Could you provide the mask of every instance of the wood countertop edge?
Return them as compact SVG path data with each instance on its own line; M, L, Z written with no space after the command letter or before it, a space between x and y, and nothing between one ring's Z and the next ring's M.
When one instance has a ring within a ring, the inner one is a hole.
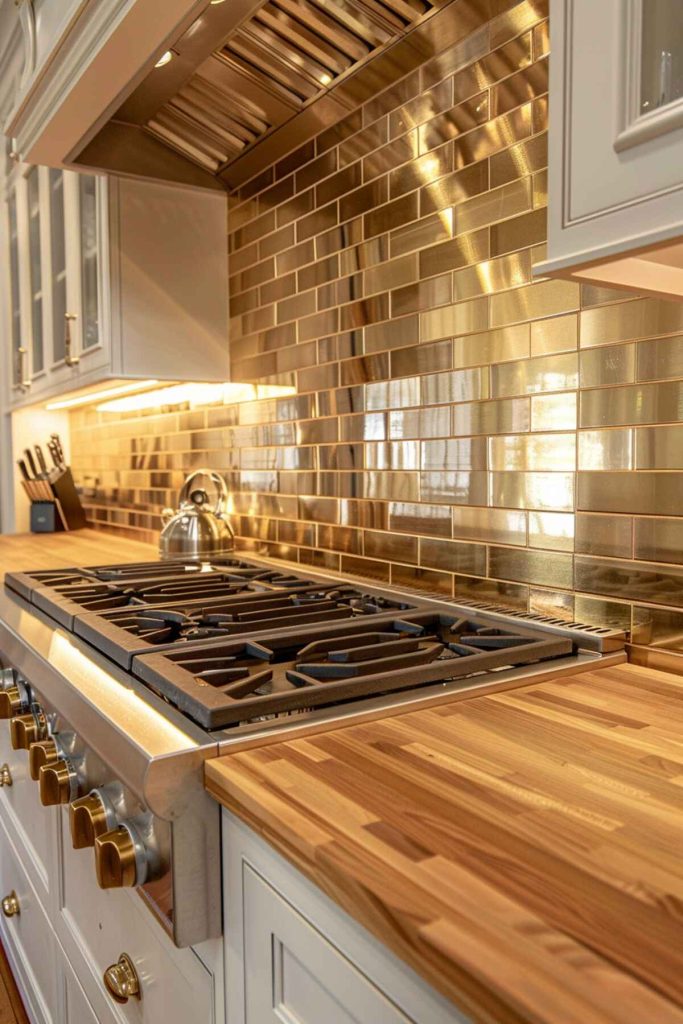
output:
M433 893L425 884L414 900L405 890L414 884L409 865L368 858L369 845L352 824L335 829L333 810L328 817L287 797L287 785L269 781L273 763L280 757L278 747L295 749L292 761L316 760L315 744L321 735L255 750L226 754L205 764L206 789L212 796L268 842L332 900L478 1024L622 1024L635 1018L658 1024L683 1024L683 1006L589 943L578 940L534 911L533 903L524 905L478 876L471 879L473 898L495 910L478 920L474 906L467 908L469 879L465 869L444 877L442 893L450 886L450 913L439 916L438 899L431 898L440 886L438 857L431 862ZM496 914L530 935L540 934L545 948L534 961L535 949L520 953L515 977L514 953L509 944L515 929L497 936L490 926ZM681 694L681 677L627 665L581 673L599 678L601 672L637 671L664 678ZM547 974L547 952L562 949L557 968ZM395 873L396 892L388 894L386 878ZM588 915L594 893L583 893ZM409 727L410 714L400 716L404 727ZM666 924L678 928L672 911ZM405 871L406 887L401 891L401 871ZM683 952L683 931L676 931ZM352 725L345 731L364 728ZM474 697L480 703L490 698ZM614 683L614 675L604 681Z

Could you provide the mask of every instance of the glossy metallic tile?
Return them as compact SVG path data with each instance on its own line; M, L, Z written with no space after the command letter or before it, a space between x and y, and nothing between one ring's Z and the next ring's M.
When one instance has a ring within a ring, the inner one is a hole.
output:
M524 177L534 172L547 167L547 133L542 133L491 156L490 163L490 187L494 188L520 177Z
M493 117L506 112L548 91L548 61L546 57L509 76L491 89L490 108L490 116Z
M570 589L572 585L572 555L563 553L544 551L533 551L491 546L489 550L489 574L495 578L525 583L531 583L566 589Z
M574 552L575 518L574 513L546 512L530 511L528 515L529 537L529 547L569 552Z
M648 561L674 563L683 564L683 518L667 518L660 516L646 518L636 517L634 521L634 554L635 558Z
M478 470L487 468L487 460L486 437L469 437L469 438L429 440L421 442L421 451L420 468L424 470Z
M325 525L320 524L317 528L317 545L322 548L326 548L345 553L362 554L362 531L346 527Z
M460 599L476 600L497 605L503 605L520 610L527 610L529 598L529 589L527 585L504 581L473 577L457 574L454 578L454 594L456 602Z
M339 160L340 166L351 164L358 160L368 153L387 142L388 138L388 119L384 117L342 142L339 147Z
M478 402L453 406L453 434L457 436L475 434L493 434L528 431L530 424L530 407L528 398Z
M389 375L389 359L388 352L370 356L362 356L354 359L346 360L340 363L341 382L344 386L388 379Z
M422 341L430 341L446 337L472 333L483 330L488 326L488 307L486 298L477 298L429 311L420 315L420 336Z
M458 338L453 341L453 355L454 363L458 368L482 364L487 364L525 358L529 356L529 325L524 324Z
M587 347L615 342L646 338L662 334L672 334L683 329L683 307L681 303L652 298L643 298L632 301L581 311L580 341L581 347Z
M491 326L500 326L510 323L541 318L578 309L579 299L579 286L571 282L561 281L543 281L492 296L491 303Z
M487 368L478 367L435 374L428 374L419 378L420 386L421 404L426 406L454 402L464 402L488 398L488 375Z
M423 90L428 90L443 79L487 54L489 50L489 39L488 26L484 25L476 31L466 36L423 65L421 72L421 84Z
M532 586L529 592L529 612L540 614L553 618L569 621L575 621L575 601L574 594L566 591L536 588Z
M452 98L453 92L452 79L448 78L427 91L421 93L391 112L389 119L389 133L391 138L402 135L441 112L452 106Z
M520 508L556 511L572 511L574 507L574 474L567 472L491 472L489 476L489 503L495 507Z
M623 558L631 558L633 553L633 518L627 515L613 515L586 513L576 513L576 524L575 549L577 553Z
M392 198L397 197L435 182L453 170L453 145L449 142L426 154L413 159L391 171L389 178L390 194Z
M634 344L625 344L582 350L580 356L580 383L582 388L596 387L630 383L634 381L635 368L636 348Z
M530 210L532 205L531 177L527 176L474 196L459 203L454 212L454 219L457 232L471 231L484 226L491 225ZM458 173L462 175L477 168L486 168L486 164L476 164L465 170Z
M390 232L391 255L395 256L427 247L452 237L452 218L435 214Z
M577 422L577 392L565 392L557 394L542 394L532 395L530 404L531 414L531 431L575 430Z
M390 580L393 587L422 590L431 595L439 597L451 597L453 592L453 576L446 573L417 566L408 566L400 564L391 564Z
M420 373L448 370L452 368L452 347L448 340L435 343L401 348L391 353L391 376L396 377L412 375Z
M480 161L503 150L513 142L520 140L530 135L532 131L532 108L530 103L510 112L487 122L454 139L454 164L456 168L465 166L476 161Z
M430 409L392 410L389 414L389 436L393 439L442 437L449 436L451 432L450 408L443 406Z
M683 469L683 424L668 426L637 428L635 432L635 468L639 470L668 469Z
M578 314L569 314L562 316L556 316L549 319L543 319L532 322L530 326L531 336L531 356L548 355L576 349L578 344Z
M417 314L413 315L408 315L382 323L369 325L364 328L364 339L365 351L369 353L415 344L419 339L419 319Z
M355 217L386 202L388 198L388 179L383 177L369 183L343 196L340 202L340 215L342 222Z
M364 556L372 558L376 558L388 561L396 561L406 563L418 563L418 542L416 537L388 532L380 532L364 531Z
M417 133L413 131L393 140L387 144L377 149L362 159L363 180L367 182L411 160L419 155Z
M486 545L447 540L420 538L420 556L419 560L421 565L442 570L448 572L464 573L469 575L486 576Z
M370 410L391 409L403 409L410 406L418 406L420 402L420 377L408 377L395 380L369 383L365 386L366 400L366 408Z
M388 503L381 501L355 500L341 500L340 505L340 521L341 525L355 526L360 528L384 530L388 528Z
M383 561L372 560L365 558L348 555L343 555L341 559L341 572L353 576L358 576L377 580L388 583L389 581L389 564Z
M440 502L458 505L486 505L487 483L487 474L482 471L461 472L453 471L433 472L420 473L420 497L427 502Z
M683 382L672 381L583 391L580 398L580 426L586 427L631 424L664 423L683 420Z
M419 499L419 488L418 473L403 471L369 471L364 474L364 496L368 499L414 501Z
M384 440L387 436L387 418L385 412L371 413L342 416L340 420L340 437L346 441Z
M389 530L419 535L427 535L445 537L451 537L451 508L440 505L431 505L419 503L397 502L390 502L389 507L389 515L388 526Z
M579 472L577 479L578 491L577 508L582 510L633 514L675 516L680 515L683 499L683 473L661 472L635 473L611 472Z
M672 609L656 608L635 605L633 609L633 642L637 644L647 644L678 652L683 651L683 613Z
M628 599L632 601L683 606L683 567L600 558L577 555L575 559L575 589L583 592Z
M578 357L576 353L563 354L539 357L523 361L491 366L491 388L493 397L503 397L549 391L557 391L575 388L577 384L578 372Z
M488 91L482 91L416 128L416 136L420 155L428 152L445 142L455 138L482 124L488 120Z
M460 539L509 545L526 546L527 540L527 512L505 509L454 507L452 511L453 523L453 536Z
M576 464L576 439L574 433L554 433L552 434L523 434L495 436L488 439L489 449L489 468L495 471L574 471Z
M495 293L501 289L511 288L527 284L531 279L531 262L529 249L493 259L485 260L472 266L465 267L453 273L453 291L455 299L460 300L476 296Z
M449 273L397 289L391 293L391 305L392 315L398 316L408 313L450 304L452 300L452 275ZM415 261L418 254L414 254Z
M416 252L398 258L381 263L372 268L365 270L363 277L365 295L371 295L377 292L383 292L389 289L396 289L403 285L407 285L417 280L418 274L418 258ZM412 310L406 309L398 312L411 312Z
M610 599L590 597L580 594L575 594L575 617L578 621L621 630L628 633L631 626L631 605Z
M580 431L578 435L578 469L583 470L628 470L633 468L633 430L626 428L620 429Z
M683 378L683 334L667 338L641 342L637 343L636 367L636 380L641 381L662 380L670 378Z
M491 228L491 255L496 256L530 246L545 240L546 236L546 209L539 209L493 224Z
M417 440L401 441L366 443L365 448L365 469L381 469L398 470L402 469L415 470L420 469L420 446Z

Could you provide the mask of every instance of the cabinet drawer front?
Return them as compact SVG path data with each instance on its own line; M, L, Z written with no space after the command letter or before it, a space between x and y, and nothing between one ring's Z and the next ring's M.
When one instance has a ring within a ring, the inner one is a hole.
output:
M211 1024L215 1021L213 978L192 949L177 949L135 890L101 890L96 882L93 850L72 850L66 809L61 816L63 857L62 878L62 904L59 917L58 932L90 1000L98 1007L102 1001L112 1009L112 1020L149 1024ZM140 982L141 999L131 999L124 1005L116 1004L103 985L103 974L109 966L116 963L124 951L133 962Z
M413 1024L409 1018L250 867L244 866L244 972L246 1024L280 1024L284 1021L295 1021L299 1024L365 1024Z
M22 861L35 884L46 892L51 888L51 879L56 861L58 838L56 814L53 808L43 807L39 799L38 784L31 779L28 770L28 756L26 750L13 750L10 743L8 723L2 722L0 726L0 764L8 764L13 785L0 788L0 806L3 819L15 842L21 847Z
M20 855L12 843L4 824L0 828L0 898L15 894L19 912L12 917L0 916L0 934L23 997L36 1020L48 1024L57 1023L57 957L58 943L41 904L41 898L36 892L19 860Z

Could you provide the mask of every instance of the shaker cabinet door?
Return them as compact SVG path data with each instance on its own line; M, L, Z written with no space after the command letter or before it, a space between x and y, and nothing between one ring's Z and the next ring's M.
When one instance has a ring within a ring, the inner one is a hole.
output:
M245 1024L369 1024L411 1024L411 1020L317 930L253 870L244 866L244 956Z

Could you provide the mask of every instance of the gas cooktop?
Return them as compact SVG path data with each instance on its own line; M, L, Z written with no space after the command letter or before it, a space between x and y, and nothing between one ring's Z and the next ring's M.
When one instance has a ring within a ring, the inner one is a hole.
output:
M370 698L413 694L431 686L468 687L488 676L499 682L505 673L552 659L571 659L580 649L601 652L623 646L624 634L611 630L520 613L472 602L450 602L395 593L358 582L326 578L245 558L227 557L204 563L197 561L155 562L6 575L5 585L132 674L206 730L237 731L266 723L266 727L321 708L354 709Z

